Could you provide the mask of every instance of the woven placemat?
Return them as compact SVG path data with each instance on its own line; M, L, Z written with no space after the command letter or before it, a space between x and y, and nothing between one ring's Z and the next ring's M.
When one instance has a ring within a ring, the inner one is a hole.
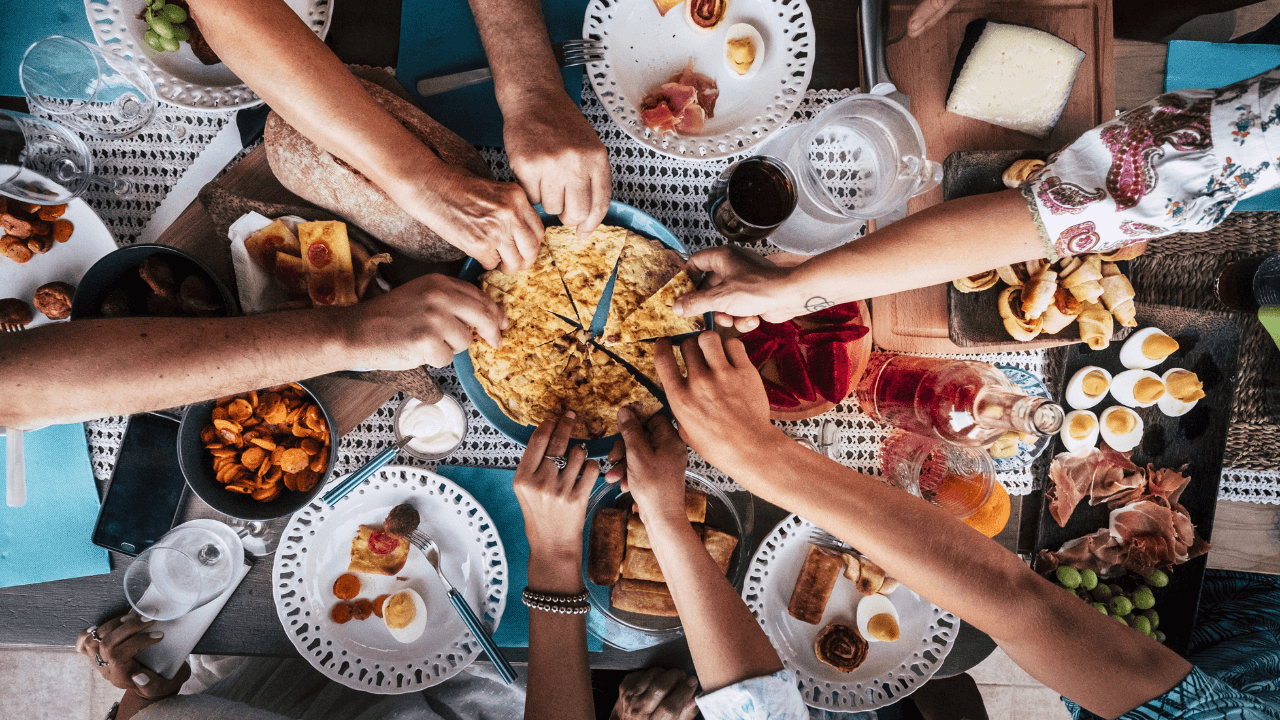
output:
M1139 301L1210 310L1229 311L1215 295L1215 281L1228 264L1248 257L1280 252L1280 212L1241 212L1230 215L1219 227L1207 232L1178 234L1152 241L1145 254L1131 262L1129 275ZM1280 468L1280 415L1268 400L1268 391L1274 395L1277 376L1280 372L1280 351L1255 316L1242 313L1230 313L1240 325L1242 339L1237 384L1224 461L1226 467L1254 470L1272 470Z

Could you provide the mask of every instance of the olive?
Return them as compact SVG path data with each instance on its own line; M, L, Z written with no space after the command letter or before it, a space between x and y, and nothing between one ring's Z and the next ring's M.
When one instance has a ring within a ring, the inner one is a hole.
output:
M151 29L163 38L171 38L173 35L174 27L172 23L160 17L155 17L151 22Z
M180 42L185 42L190 40L190 34L186 27L181 25L176 25L174 28L174 32L173 39Z
M145 42L153 49L159 52L164 52L164 48L161 37L153 31L149 30L144 35Z
M165 5L160 14L168 21L176 25L187 21L187 13L182 7L175 5Z
M173 38L161 38L161 42L165 51L170 52L175 52L179 50L179 41Z

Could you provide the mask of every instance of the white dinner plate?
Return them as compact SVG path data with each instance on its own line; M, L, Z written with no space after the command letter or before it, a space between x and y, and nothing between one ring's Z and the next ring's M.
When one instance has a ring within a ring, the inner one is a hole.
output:
M780 522L761 544L748 569L743 591L744 600L769 637L782 660L795 677L807 705L837 712L861 712L892 704L915 691L932 677L950 652L959 627L959 620L902 585L888 597L899 614L900 638L897 642L871 642L864 662L851 673L843 673L817 659L813 645L820 630L835 621L856 628L856 607L862 597L851 581L841 575L831 595L820 623L812 626L791 616L787 611L794 586L805 559L814 525L794 514Z
M18 298L32 306L34 318L28 329L54 322L34 308L32 301L37 288L47 283L59 281L77 286L84 273L103 256L118 248L110 232L93 210L79 197L68 202L67 212L62 216L74 225L72 237L65 243L55 243L48 253L33 256L27 263L19 264L0 256L0 298Z
M221 112L257 106L263 101L222 63L207 66L200 62L187 42L182 42L177 52L156 52L145 43L146 22L141 16L146 0L84 0L85 9L97 43L104 49L135 60L154 82L159 100L192 110ZM331 18L333 0L284 0L322 41L326 37Z
M331 508L318 498L293 515L274 558L273 591L279 619L297 650L322 674L353 689L380 694L401 694L420 690L447 680L472 662L483 651L451 605L446 590L421 551L411 547L406 565L395 577L361 574L359 600L413 588L423 599L427 609L427 626L422 636L408 645L395 640L377 615L339 625L330 619L330 611L339 601L332 593L334 581L348 570L351 542L361 524L380 527L390 509L403 502L411 503L421 515L421 528L438 542L442 569L491 632L497 628L505 607L508 577L505 553L498 532L482 505L453 481L419 468L386 466Z
M710 32L695 31L685 19L686 1L660 16L653 0L589 0L582 36L603 41L605 60L587 65L591 85L614 121L632 138L662 154L682 159L699 160L722 158L748 151L790 119L808 87L815 53L813 20L806 0L733 0L722 23ZM638 106L645 96L687 65L692 58L696 70L715 79L720 92L713 113L700 136L663 136L648 129L640 119ZM737 23L749 23L759 31L765 44L763 57L745 78L729 69L724 60L727 30Z

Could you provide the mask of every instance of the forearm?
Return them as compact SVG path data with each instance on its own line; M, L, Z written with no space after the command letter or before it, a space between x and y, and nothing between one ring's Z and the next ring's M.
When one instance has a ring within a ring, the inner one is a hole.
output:
M351 164L399 202L401 194L422 190L412 185L429 185L434 176L445 171L445 164L386 111L370 95L343 64L282 0L191 0L191 10L209 44L229 68L292 126L325 150Z
M142 710L158 701L145 698L140 695L135 691L129 690L121 697L115 718L118 720L129 720Z
M141 318L79 321L41 327L18 334L0 335L0 366L9 369L0 376L0 426L74 422L92 418L172 407L357 366L359 354L349 328L354 326L346 309L328 309L228 318Z
M698 676L704 691L710 692L750 678L763 676L782 670L783 666L769 640L738 594L706 551L692 527L683 516L667 522L654 517L649 535L656 556L677 608Z
M843 303L938 284L1006 265L1047 256L1028 204L1017 191L1009 191L965 198L930 207L864 237L820 255L798 266L788 279L785 292L788 304L803 315L814 297L834 303Z
M1045 684L1100 715L1114 717L1166 691L1189 673L1189 665L1170 650L1134 632L1116 628L1116 623L1034 573L1014 555L936 506L803 448L772 427L744 446L741 461L722 469L754 494L805 517L858 549L914 591L992 636L1022 667Z
M469 0L494 77L495 93L504 115L508 115L522 104L530 93L563 92L563 81L551 47L539 0Z
M529 657L525 714L526 720L589 720L595 717L586 642L586 623L584 615L569 615L529 609ZM528 568L529 587L534 592L559 595L573 595L583 592L580 550L577 556L544 557L535 552L531 553Z

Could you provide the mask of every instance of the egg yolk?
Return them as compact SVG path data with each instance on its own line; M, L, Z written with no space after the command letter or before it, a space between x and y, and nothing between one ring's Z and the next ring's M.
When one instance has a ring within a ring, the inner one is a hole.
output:
M1160 380L1148 377L1140 378L1135 384L1133 391L1134 398L1140 403L1150 403L1155 401L1164 395L1166 391L1164 385Z
M898 640L900 635L900 630L897 621L891 614L885 613L881 613L871 617L868 621L867 626L868 633L875 639L880 641L893 642Z
M408 626L415 619L416 613L415 604L411 596L406 593L399 593L387 600L384 609L384 616L387 626L394 629L402 629Z
M1141 348L1142 354L1147 358L1151 360L1162 360L1177 350L1180 347L1177 341L1165 334L1161 333L1154 333L1143 340Z
M740 75L745 75L753 65L756 54L756 49L750 37L743 37L729 40L727 44L727 56L734 70Z
M1202 383L1198 378L1196 374L1189 371L1177 371L1170 374L1168 378L1168 391L1175 398L1184 402L1191 402L1205 397Z
M1136 418L1132 413L1124 411L1116 411L1109 414L1106 420L1107 428L1113 433L1117 435L1123 435L1132 431L1136 426Z
M1089 415L1082 414L1074 416L1071 421L1069 432L1070 436L1078 440L1086 438L1092 431L1096 425L1096 421Z
M1081 386L1084 393L1091 398L1099 396L1106 392L1108 388L1108 383L1105 375L1098 371L1093 371L1085 375L1082 381Z

